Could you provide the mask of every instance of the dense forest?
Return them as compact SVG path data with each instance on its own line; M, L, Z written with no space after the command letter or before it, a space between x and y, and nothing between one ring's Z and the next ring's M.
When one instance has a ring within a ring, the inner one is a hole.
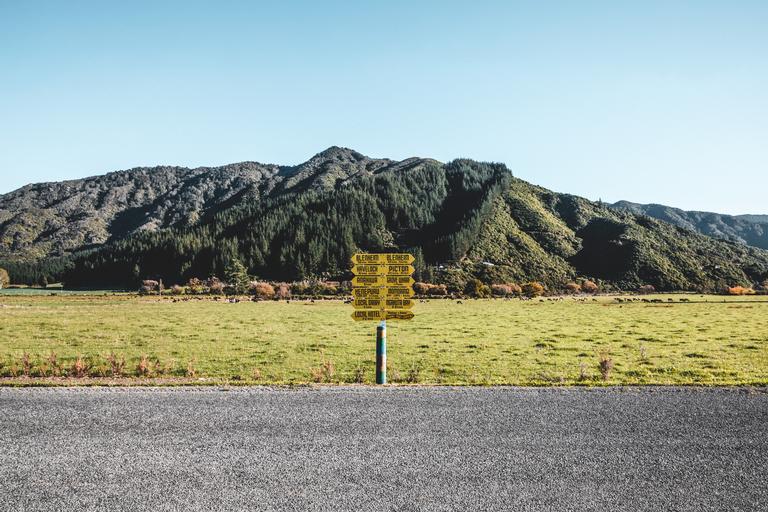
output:
M235 261L242 263L250 274L262 279L289 281L317 278L348 279L349 256L358 251L408 251L416 256L417 278L461 289L472 278L490 284L537 280L556 290L575 278L591 278L608 287L634 289L649 284L660 290L716 290L735 285L750 286L768 279L768 251L720 240L649 217L615 209L575 196L555 193L515 178L504 165L458 160L446 164L420 158L406 161L373 160L349 150L334 147L296 168L274 168L267 177L226 196L226 200L209 207L193 220L175 221L157 229L138 229L94 246L84 246L53 258L0 260L16 282L64 281L68 287L112 287L136 289L142 279L162 279L166 284L182 283L193 277L225 276L225 269ZM165 210L178 211L172 203Z

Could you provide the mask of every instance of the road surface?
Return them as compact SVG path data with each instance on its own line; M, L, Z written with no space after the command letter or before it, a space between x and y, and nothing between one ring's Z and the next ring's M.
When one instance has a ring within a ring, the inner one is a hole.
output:
M493 388L401 388L332 387L313 389L242 388L0 389L0 511L109 510L385 510L404 511L427 510L692 510L768 510L768 393L759 390L672 388L546 389Z

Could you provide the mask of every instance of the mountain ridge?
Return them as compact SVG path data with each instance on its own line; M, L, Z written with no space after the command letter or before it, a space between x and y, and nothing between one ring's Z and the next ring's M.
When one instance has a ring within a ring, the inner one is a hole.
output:
M750 286L768 279L768 251L712 238L649 216L596 203L577 196L554 192L514 177L505 165L460 159L447 163L415 157L400 161L369 157L348 148L332 147L293 167L250 162L192 169L168 166L134 169L64 183L35 185L0 197L0 266L9 267L16 280L65 279L68 285L86 287L133 287L143 277L161 278L168 283L223 274L228 264L239 259L252 274L263 278L289 280L317 278L347 279L349 255L356 251L410 251L416 256L418 277L459 289L473 278L487 283L538 280L555 289L570 280L590 277L609 287L631 289L648 283L662 290L713 290L738 284Z
M627 210L640 215L646 215L688 229L713 237L745 244L764 249L768 249L768 222L762 222L763 217L768 220L768 216L754 215L731 215L702 211L687 211L677 208L654 203L646 204L635 203L628 201L619 201L610 205L613 208Z

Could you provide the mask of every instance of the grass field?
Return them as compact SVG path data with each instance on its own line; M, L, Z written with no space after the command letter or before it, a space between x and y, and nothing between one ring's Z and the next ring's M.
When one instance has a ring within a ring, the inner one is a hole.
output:
M388 322L389 379L394 383L496 385L698 384L703 385L768 385L768 297L734 298L671 295L661 297L664 303L618 302L614 297L533 301L505 300L434 300L416 305L416 318L409 322ZM373 382L375 323L354 323L350 317L352 307L337 301L246 302L235 304L205 300L173 303L171 299L145 298L130 296L71 295L67 296L0 296L0 383L9 384L51 382L84 383L115 381L107 356L113 353L127 363L119 373L135 382L168 382L292 384L315 382ZM614 366L605 380L599 368L600 355ZM50 377L69 374L68 379ZM73 369L80 355L80 368Z

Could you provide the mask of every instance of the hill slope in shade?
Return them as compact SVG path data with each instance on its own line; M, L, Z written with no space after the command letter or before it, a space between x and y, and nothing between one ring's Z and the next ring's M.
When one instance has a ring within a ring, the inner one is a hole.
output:
M416 256L417 278L447 283L457 289L474 276L486 282L540 280L555 288L576 277L591 277L625 289L651 283L660 290L715 289L734 284L750 285L768 278L768 251L719 240L643 215L612 208L571 195L556 193L513 177L505 165L458 160L445 164L429 159L412 158L401 162L369 158L351 150L333 147L294 168L251 163L207 169L164 168L156 171L138 169L65 184L34 185L0 198L5 261L17 258L11 273L31 279L45 273L50 258L34 264L35 256L64 255L52 268L72 286L134 286L143 277L163 278L166 283L183 282L192 277L222 276L226 265L236 258L245 263L250 273L266 279L348 278L348 256L357 251L410 251ZM70 211L77 211L89 239L70 237L66 222ZM46 220L42 225L16 220L31 216L35 197L44 197ZM8 236L24 226L27 237ZM109 180L123 184L118 195Z
M760 215L747 215L733 216L709 212L687 211L663 205L653 204L640 204L627 201L620 201L609 206L618 209L626 210L639 215L645 215L689 229L709 236L762 248L768 250L768 216Z

